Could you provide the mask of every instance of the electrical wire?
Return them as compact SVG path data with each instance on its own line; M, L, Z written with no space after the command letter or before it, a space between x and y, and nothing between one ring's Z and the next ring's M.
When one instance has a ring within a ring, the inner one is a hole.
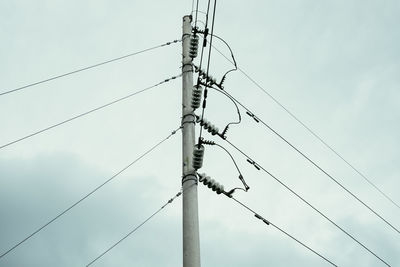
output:
M293 240L313 253L321 258L330 264L334 266L338 266L326 257L319 253L314 249L307 245L303 242L278 226L270 221L264 218L252 209L245 204L233 197L229 197L243 207L252 213L253 213L256 218L259 219L265 223L265 224L273 226L273 227Z
M232 61L231 62L234 66L234 68L227 71L222 77L221 82L221 86L226 77L230 72L238 70L237 62L236 61L232 50L228 43L222 38L214 34L213 35L213 36L223 42L228 48L231 54ZM213 45L212 47L215 49Z
M209 34L223 42L228 48L230 52L232 60L232 61L225 56L221 51L215 48L216 47L212 45L212 48L216 49L218 53L219 53L225 57L230 63L234 65L234 68L229 70L222 76L219 86L223 90L222 85L226 78L227 74L231 73L230 72L238 70L237 63L232 50L228 43L222 38L214 34ZM204 35L204 32L198 31L199 33L203 33Z
M195 16L195 23L194 21L195 25L195 29L197 27L197 23L199 10L198 5L199 7L199 0L196 0L196 8L195 13L196 11ZM194 11L193 10L193 1L192 4L192 13L191 13L192 15Z
M230 99L235 106L237 111L238 117L238 121L236 121L228 123L226 127L225 126L224 135L228 129L230 125L235 124L240 124L242 119L241 118L241 114L237 104L235 100L226 92L225 91L218 88L216 88L212 86L210 86L210 87L218 92L223 94Z
M67 76L81 72L87 70L94 68L110 63L124 59L130 57L146 52L159 48L173 44L181 41L183 40L174 40L170 42L155 46L139 51L122 56L112 59L97 63L93 65L78 69L62 74L55 76L36 82L17 88L11 90L5 91L0 93L0 97L1 96L15 92L34 86Z
M194 6L195 0L192 0L192 4L191 13L190 13L192 17L194 10Z
M247 114L251 116L258 122L260 122L288 145L296 151L300 155L314 166L341 188L366 208L390 227L400 235L400 231L397 228L371 207L362 200L346 187L330 174L320 166L316 162L306 155L299 149L290 142L269 125L262 120L258 117L254 115L254 113L235 98L231 95L232 98L243 108L248 112Z
M199 65L199 69L201 69L203 61L204 51L205 46L206 48L207 38L207 34L205 34L203 36L203 42L201 52L200 60ZM208 0L207 10L206 14L205 31L207 33L208 33L208 18L209 14L210 2L212 0ZM197 83L197 87L199 86L200 82L200 76L198 76ZM206 90L205 90L204 96L207 97L206 93L208 91ZM203 100L203 107L205 104L205 100ZM200 147L200 137L198 143ZM201 127L200 130L200 134L202 130L202 128ZM197 30L197 28L194 29ZM205 89L207 89L206 87ZM197 19L196 20L197 22Z
M137 162L143 158L159 146L166 141L179 130L182 128L180 127L175 130L171 132L168 136L160 141L142 154L137 158L122 169L98 186L68 207L39 228L23 239L17 243L9 249L0 255L0 259L2 258L22 244L31 238L38 233L65 214L82 202L111 181L130 167Z
M216 8L217 0L214 0L214 4L212 21L211 32L210 43L208 57L206 73L206 77L209 77L209 70L211 58L212 44L214 28L215 18ZM201 120L203 120L206 106L207 90L207 85L206 85L204 90L204 94L202 111ZM201 140L202 132L202 128L200 128L199 138L199 142Z
M177 198L182 194L182 190L170 199L162 206L156 211L141 223L132 230L127 234L116 242L111 246L103 252L93 260L85 266L87 267L93 264L94 263L103 256L110 251L127 238L135 232L150 220L156 215L160 212L167 206L170 204Z
M0 146L0 149L2 149L9 146L19 142L37 135L47 131L54 128L62 125L72 121L79 118L83 117L89 114L107 107L127 99L144 92L159 86L172 80L177 78L178 77L182 76L182 74L179 74L179 75L166 79L156 84L138 91L132 93L123 97L117 99L100 106L70 118L42 129L34 132L25 136L19 138L13 141L7 143Z
M230 157L234 164L239 174L239 179L243 185L244 187L245 188L241 188L237 187L231 190L230 189L231 194L236 190L242 190L246 192L248 191L250 187L249 187L245 181L241 172L238 166L236 161L232 155L226 148L219 144L214 142L215 141L203 141L202 143L209 145L214 145L220 148L226 152Z
M261 169L281 185L289 191L308 206L311 208L328 221L338 229L357 243L372 255L383 263L388 266L390 266L388 263L379 256L351 234L340 226L321 211L305 199L295 191L292 189L269 171L259 164L244 152L231 142L229 140L225 139L225 141L238 151L240 153L248 159L256 166L260 169Z
M399 209L400 209L400 205L391 197L386 193L372 181L362 172L346 159L335 149L330 145L321 137L317 134L294 114L273 96L265 89L258 83L247 73L241 68L237 68L240 72L270 98L287 113L303 127L317 139L326 147L338 157L347 165L376 190L385 198ZM236 65L234 61L232 61L218 49L214 46L212 46L216 51L232 64Z

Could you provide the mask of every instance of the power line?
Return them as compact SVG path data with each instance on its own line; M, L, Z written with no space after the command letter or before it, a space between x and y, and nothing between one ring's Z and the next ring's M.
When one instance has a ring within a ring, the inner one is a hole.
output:
M374 188L385 198L398 208L400 209L400 205L394 201L391 197L375 184L364 174L357 168L347 160L335 149L324 140L302 121L287 108L258 83L248 74L241 68L237 68L241 73L255 85L264 93L269 97L279 106L295 120L324 145L326 147L338 157L362 178ZM218 49L214 46L212 47L228 61L232 64L236 66L235 62L232 61Z
M336 179L309 157L306 155L290 142L270 126L257 116L245 106L240 102L228 93L227 94L229 95L243 108L246 110L248 115L252 117L257 121L255 122L260 122L282 140L292 148L299 154L308 161L319 170L350 195L355 199L361 204L369 210L376 216L384 222L399 234L400 234L400 231L393 225L381 215L363 201Z
M198 16L199 10L198 8L199 4L199 0L197 0L196 3L196 8L195 13L196 11L195 18L195 30L197 27ZM193 9L193 5L192 8ZM193 10L192 11L193 14Z
M146 52L159 48L170 45L174 43L180 42L182 40L174 40L170 42L155 46L139 51L122 56L112 59L97 63L93 65L78 69L62 74L55 76L36 82L17 88L11 90L5 91L0 93L0 97L1 96L15 92L34 86L54 80L60 78L64 77L97 67L110 63L124 59L130 57Z
M209 49L207 64L206 75L206 77L209 77L209 70L211 57L212 45L213 36L214 28L215 17L217 0L214 1L213 14L212 21L210 42ZM201 120L203 120L206 106L207 90L208 92L207 86L208 88L207 83L205 86L204 93L202 111ZM202 126L200 129L199 138L199 145L200 143L200 142L202 134L202 128L203 130Z
M0 259L2 258L22 244L41 231L55 221L86 199L104 186L115 178L134 164L140 160L159 146L167 140L178 131L182 127L180 127L175 130L171 132L168 136L160 141L145 152L125 167L112 176L104 182L98 186L67 208L43 225L26 237L6 251L0 255Z
M261 169L289 191L299 199L311 208L328 221L338 229L349 237L361 246L376 258L386 265L390 266L387 262L380 257L374 252L365 245L362 243L347 231L345 230L326 215L321 211L314 206L300 195L296 192L274 175L262 166L260 165L248 155L227 139L224 140L228 143L250 161L252 165L256 166L257 169Z
M181 76L181 74L178 75L167 79L166 79L156 84L138 91L112 101L100 106L70 118L42 129L34 132L25 136L19 138L15 140L0 146L0 149L2 149L9 146L29 138L49 130L82 117L99 110L127 99L144 92L159 86Z
M324 260L330 264L334 266L338 266L337 265L327 258L321 254L317 252L317 251L295 237L275 224L268 220L267 220L252 209L245 204L233 197L229 197L233 200L239 204L246 209L253 213L256 218L261 220L262 221L267 225L271 225L272 226L293 240L307 249Z
M182 194L182 190L170 199L162 206L145 220L140 224L137 226L127 234L115 243L89 263L85 266L87 267L93 264L94 263L103 256L114 248L128 237L135 232L161 211L163 209L168 205L170 204L177 198Z

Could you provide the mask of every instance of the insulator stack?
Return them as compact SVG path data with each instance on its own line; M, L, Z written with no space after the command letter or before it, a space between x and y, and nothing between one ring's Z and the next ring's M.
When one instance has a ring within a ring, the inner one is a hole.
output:
M210 188L218 194L220 194L224 192L224 186L221 184L220 184L210 177L203 173L204 174L199 174L200 178L199 177L199 182L203 182L202 183Z
M198 53L198 49L199 39L198 35L192 35L190 38L190 42L189 55L192 59L196 58Z
M218 134L219 130L218 128L207 120L205 119L204 119L200 121L200 125L206 130L213 135L214 135Z
M202 90L203 90L201 86L200 85L196 85L193 87L192 94L192 99L191 106L194 110L200 107L202 95Z
M196 144L194 147L193 154L193 163L192 165L195 170L197 170L201 168L203 163L204 153L204 147L205 146L201 145L200 146Z

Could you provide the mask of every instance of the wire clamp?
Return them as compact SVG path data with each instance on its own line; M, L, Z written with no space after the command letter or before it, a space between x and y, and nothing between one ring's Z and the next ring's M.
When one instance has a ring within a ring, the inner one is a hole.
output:
M192 113L187 113L189 114L185 114L182 118L181 123L182 126L181 127L185 126L183 125L187 123L191 123L195 124L196 122L196 116ZM194 117L192 118L194 119L188 119L186 118L190 116Z
M249 111L246 111L246 114L253 118L258 124L260 121L254 114Z
M260 170L261 169L259 165L254 161L250 159L247 159L247 163L248 162L252 165L258 170Z
M265 224L270 225L270 222L262 217L262 216L256 213L253 215L258 219L264 222Z
M192 173L189 173L183 176L182 179L182 184L183 184L188 181L192 180L195 181L196 184L198 184L198 180L196 175L195 172L190 172Z

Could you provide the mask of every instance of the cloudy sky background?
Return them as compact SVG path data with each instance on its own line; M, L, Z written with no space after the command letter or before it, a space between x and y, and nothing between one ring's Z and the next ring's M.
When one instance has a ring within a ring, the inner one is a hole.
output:
M395 200L399 204L400 172L399 136L400 108L400 30L398 26L400 5L397 1L218 1L214 32L230 44L239 65L273 95ZM0 150L0 252L5 251L125 166L180 125L181 81L175 80L128 100L42 134ZM182 17L191 11L192 1L0 1L1 37L0 92L59 74L180 38ZM64 216L0 260L0 266L84 266L137 225L179 191L181 177L181 134L177 133L153 152ZM181 73L180 72L181 43L0 97L0 145ZM400 265L400 236L357 202L270 132L243 113L243 123L230 129L228 138L358 239L395 267ZM265 225L235 203L199 186L199 210L202 266L325 266L325 262L274 229ZM236 197L276 224L285 229L341 266L383 266L378 261L264 173L257 170L223 141L215 139L232 152L251 188L248 193L237 193ZM400 224L400 211L377 192L240 73L235 71L226 81L225 88L242 102L398 228ZM181 202L179 198L137 232L99 260L94 266L178 266L182 265ZM227 155L217 148L207 147L203 171L230 188L239 184L234 166ZM225 98L211 91L205 116L221 128L236 118L234 106ZM211 74L219 79L230 66L227 61L212 50ZM215 46L228 55L227 47L215 40ZM201 10L205 10L206 2L201 0Z

